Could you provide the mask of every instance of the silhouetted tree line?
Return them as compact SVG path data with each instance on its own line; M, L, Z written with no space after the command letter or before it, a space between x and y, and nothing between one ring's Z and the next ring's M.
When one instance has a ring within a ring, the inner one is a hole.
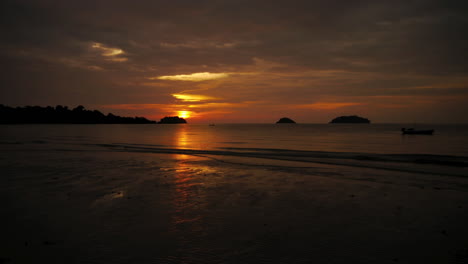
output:
M157 123L142 117L123 117L114 115L110 112L107 116L97 110L86 110L84 106L80 105L71 110L66 106L57 105L55 108L50 106L45 107L35 106L16 107L16 108L5 106L0 103L0 124L13 124L36 123L57 123L80 124L142 124Z
M160 120L159 124L180 124L187 123L185 119L177 116L172 116L174 117L165 117Z

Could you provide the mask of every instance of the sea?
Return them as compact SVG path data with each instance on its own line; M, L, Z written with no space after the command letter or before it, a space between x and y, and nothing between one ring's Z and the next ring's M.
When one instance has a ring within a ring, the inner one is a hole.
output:
M259 149L297 151L318 151L326 153L344 153L393 154L418 154L468 156L468 125L418 125L423 129L435 129L434 135L402 135L400 129L412 125L404 124L257 124L234 124L200 125L187 124L175 125L156 125L152 124L134 125L106 125L102 124L92 125L53 125L42 124L38 125L1 125L0 130L0 145L27 145L42 144L46 146L50 145L56 147L60 146L73 150L74 145L81 149L85 147L96 147L129 146L154 147L155 152L162 148L175 150L184 149L207 151L233 150L237 151Z
M39 260L56 263L468 263L468 159L468 125L390 124L184 124L171 125L151 124L126 125L111 124L38 124L34 125L0 125L0 204L2 212L0 263L31 263ZM434 135L401 135L402 127L435 130Z

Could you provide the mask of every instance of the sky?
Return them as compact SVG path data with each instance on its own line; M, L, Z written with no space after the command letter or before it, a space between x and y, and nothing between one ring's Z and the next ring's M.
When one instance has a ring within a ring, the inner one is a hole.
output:
M468 123L468 3L464 1L402 0L385 1L371 0L354 1L346 0L315 1L311 0L266 1L260 0L140 0L136 1L102 0L1 0L0 5L0 104L12 106L39 105L65 105L72 108L78 105L126 116L143 116L155 120L168 116L183 116L190 123L272 123L283 117L289 117L299 123L325 123L340 115L357 115L368 118L374 123Z

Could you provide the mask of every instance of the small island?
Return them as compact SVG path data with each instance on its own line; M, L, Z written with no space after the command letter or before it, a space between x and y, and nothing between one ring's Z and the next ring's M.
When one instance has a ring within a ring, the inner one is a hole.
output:
M157 121L152 121L142 117L122 117L109 113L106 115L97 110L86 110L84 106L80 105L73 109L69 109L67 106L57 105L55 108L50 106L45 107L35 106L16 107L16 108L11 107L0 104L0 124L155 124Z
M180 124L187 123L187 121L183 118L181 118L177 116L172 116L174 117L165 117L160 120L159 124Z
M358 123L365 124L363 123L369 124L370 122L370 120L366 118L361 117L354 115L352 116L341 116L336 118L329 122L330 123Z
M296 122L289 118L285 117L282 118L276 122L276 124L289 123L296 123Z

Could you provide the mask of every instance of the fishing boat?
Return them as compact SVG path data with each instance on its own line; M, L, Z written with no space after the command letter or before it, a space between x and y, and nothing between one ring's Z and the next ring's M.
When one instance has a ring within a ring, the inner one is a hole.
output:
M434 129L426 130L417 130L413 128L401 128L402 134L414 135L415 134L428 135L432 135L434 133Z

